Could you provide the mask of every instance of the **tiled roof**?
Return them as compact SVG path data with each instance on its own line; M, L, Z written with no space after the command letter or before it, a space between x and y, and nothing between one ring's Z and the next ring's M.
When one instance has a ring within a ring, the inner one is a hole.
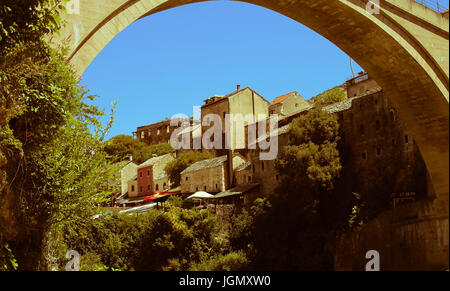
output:
M217 103L227 99L243 91L248 89L249 90L253 92L257 95L263 100L268 103L269 103L267 100L255 91L249 87L245 87L245 88L238 90L240 91L235 91L226 95L219 99L213 102L206 104L203 105L202 108L205 107L209 106L209 105Z
M159 180L165 178L167 178L167 174L163 173L161 175L154 177L154 180Z
M227 161L227 155L219 157L200 161L193 164L183 171L182 174L200 170L205 169L212 168L220 166L225 162Z
M239 171L241 171L246 169L250 167L251 166L251 162L247 161L247 162L239 166L234 170Z
M170 155L172 154L166 154L166 155L155 157L148 160L140 165L139 164L139 168L150 166L156 164L156 163Z
M323 110L327 111L330 113L335 113L346 110L350 109L352 105L352 100L355 98L349 98L351 99L346 99L343 101L335 103L332 104L324 107Z
M281 103L285 100L291 95L298 92L295 91L290 93L289 93L275 98L270 104L271 106L274 105Z
M281 127L273 131L272 130L271 136L279 135L278 136L288 133L289 131L290 124L288 124L286 125ZM267 131L263 136L259 137L255 142L249 145L249 147L250 147L257 143L264 141L269 137L267 133Z
M254 189L260 185L258 184L243 184L236 186L236 187L217 194L217 195L214 196L214 198L223 198L237 195L241 195L246 193Z

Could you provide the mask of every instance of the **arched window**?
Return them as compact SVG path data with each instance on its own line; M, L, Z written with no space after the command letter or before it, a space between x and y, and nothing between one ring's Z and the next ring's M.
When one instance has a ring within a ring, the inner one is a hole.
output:
M163 188L165 189L167 185L165 181L163 184Z
M157 192L158 190L159 192L159 185L157 183L155 188Z
M396 120L395 112L392 108L392 110L390 110L390 118L392 122L395 122Z

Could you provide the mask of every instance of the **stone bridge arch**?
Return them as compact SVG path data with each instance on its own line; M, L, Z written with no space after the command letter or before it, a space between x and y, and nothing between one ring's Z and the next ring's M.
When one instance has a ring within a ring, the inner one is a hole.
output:
M437 212L448 216L449 178L449 26L448 12L446 17L412 0L380 0L379 13L370 15L366 10L368 0L245 0L245 2L270 9L298 21L328 39L359 63L383 88L410 129L420 149L429 171L436 196L433 206ZM81 74L102 49L118 34L129 25L140 18L175 7L208 0L73 0L74 5L69 7L69 14L65 18L67 24L60 35L70 47L69 59L76 69Z

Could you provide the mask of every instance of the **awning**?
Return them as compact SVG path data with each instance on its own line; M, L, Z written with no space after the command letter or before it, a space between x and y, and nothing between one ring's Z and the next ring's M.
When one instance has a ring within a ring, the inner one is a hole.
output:
M258 185L260 184L243 184L231 189L225 191L218 194L213 197L216 198L222 198L240 195L244 194L251 191L260 186Z
M200 192L197 192L194 194L186 198L185 200L194 199L203 199L214 198L214 196L206 192L202 192L204 191Z

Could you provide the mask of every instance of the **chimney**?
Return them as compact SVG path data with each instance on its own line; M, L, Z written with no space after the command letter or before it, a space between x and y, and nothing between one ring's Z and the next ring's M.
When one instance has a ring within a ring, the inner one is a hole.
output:
M239 85L237 85L237 91L240 91L241 86Z

